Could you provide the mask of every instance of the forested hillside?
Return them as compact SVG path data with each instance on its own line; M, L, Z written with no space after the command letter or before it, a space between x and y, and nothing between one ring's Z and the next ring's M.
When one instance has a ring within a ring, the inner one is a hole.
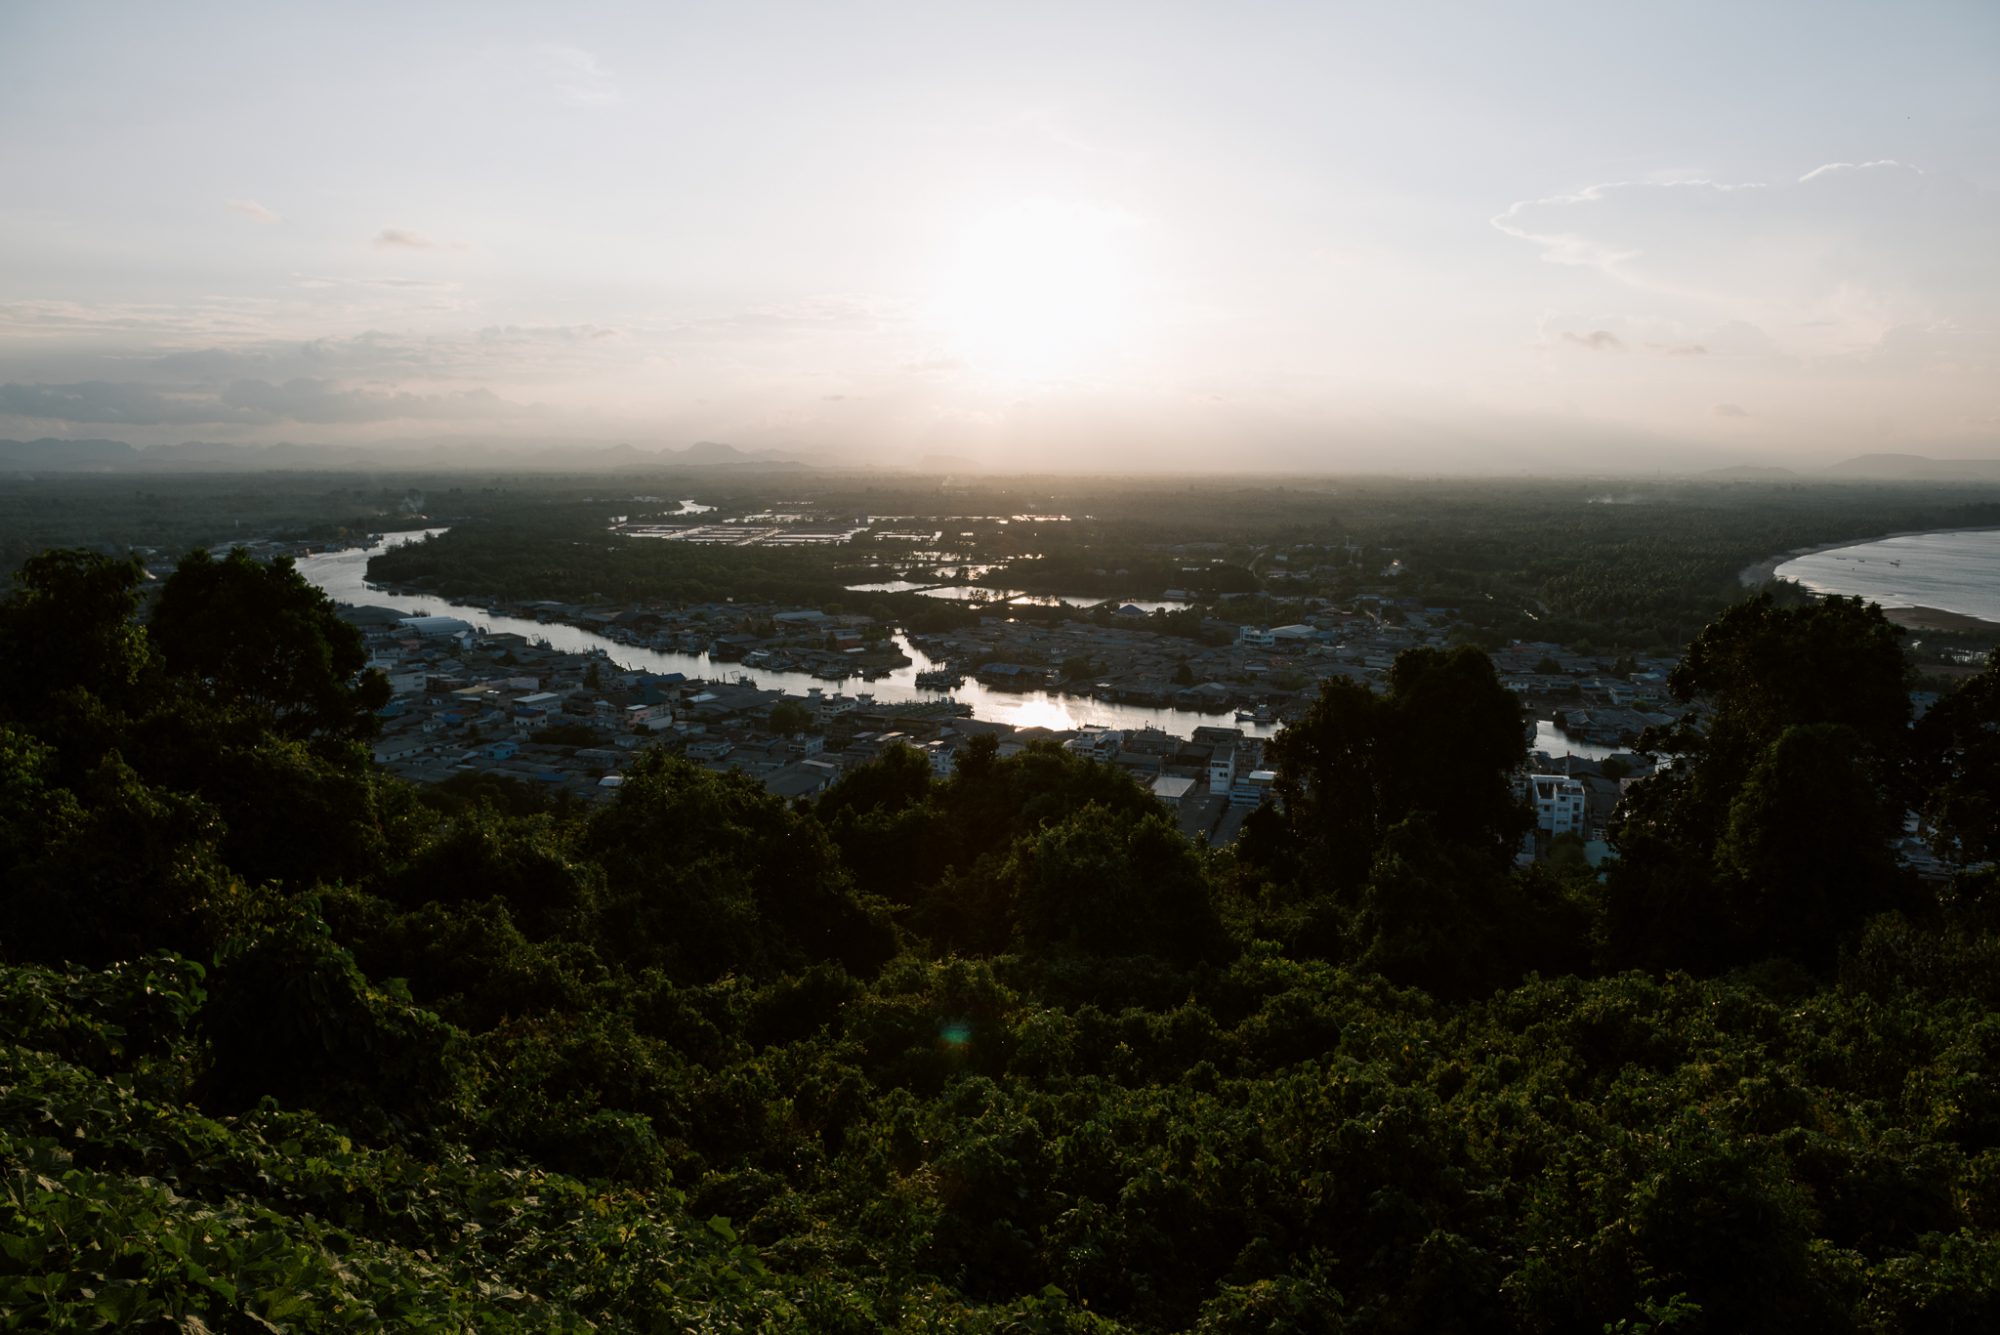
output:
M1899 633L1859 603L1740 604L1700 634L1672 683L1696 721L1647 744L1676 762L1627 800L1609 877L1569 864L1512 865L1526 819L1506 781L1524 746L1512 700L1477 649L1405 654L1381 696L1337 680L1277 744L1279 796L1226 852L1191 847L1127 776L1052 748L972 749L947 781L906 750L852 772L809 809L655 752L602 807L547 806L530 793L424 794L372 772L365 746L382 695L354 635L286 564L190 557L139 624L137 568L80 552L47 552L24 565L0 610L0 1317L5 1329L1077 1331L1975 1331L2000 1327L2000 656L1913 726ZM1909 810L1959 872L1922 885L1889 854Z

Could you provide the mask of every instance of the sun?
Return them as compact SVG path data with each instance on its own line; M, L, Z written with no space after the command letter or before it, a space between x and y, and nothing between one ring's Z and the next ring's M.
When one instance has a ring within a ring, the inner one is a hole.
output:
M932 291L933 316L956 354L976 373L1007 381L1072 380L1097 374L1118 358L1139 330L1135 253L1137 224L1128 214L1084 204L1036 201L985 216L966 229L944 263Z

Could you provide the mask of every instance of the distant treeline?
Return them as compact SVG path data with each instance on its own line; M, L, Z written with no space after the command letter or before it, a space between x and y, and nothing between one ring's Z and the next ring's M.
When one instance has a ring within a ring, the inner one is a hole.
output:
M945 542L994 567L980 582L1043 593L1156 597L1174 588L1208 600L1248 593L1347 600L1370 591L1448 608L1473 641L1495 647L1512 639L1552 640L1587 649L1672 652L1744 592L1738 576L1745 568L1795 548L1911 530L2000 523L2000 489L1985 487L1739 483L1420 482L1375 480L1311 490L1129 487L1030 493L1045 507L1068 506L1069 523L971 525L974 538ZM843 594L842 584L879 581L908 563L903 545L869 544L828 548L701 547L606 535L607 504L515 499L422 548L397 549L374 560L374 577L454 595L613 601L783 599L814 606L872 602L905 616L924 615L911 598ZM869 514L869 505L934 516L993 514L1022 496L874 494L831 485L811 497L825 514Z

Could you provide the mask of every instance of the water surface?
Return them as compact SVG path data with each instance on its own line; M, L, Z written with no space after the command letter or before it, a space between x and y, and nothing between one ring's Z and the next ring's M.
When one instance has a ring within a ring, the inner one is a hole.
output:
M1857 595L1887 607L1929 607L2000 623L2000 529L1913 534L1808 554L1781 563L1775 574L1823 594Z

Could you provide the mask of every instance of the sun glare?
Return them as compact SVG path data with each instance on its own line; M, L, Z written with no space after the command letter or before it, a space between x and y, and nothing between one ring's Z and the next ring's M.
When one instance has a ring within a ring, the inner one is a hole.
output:
M1079 378L1104 369L1138 331L1133 219L1118 212L1076 204L1037 201L990 215L968 228L946 262L933 291L934 316L958 354L975 372L1016 381Z

